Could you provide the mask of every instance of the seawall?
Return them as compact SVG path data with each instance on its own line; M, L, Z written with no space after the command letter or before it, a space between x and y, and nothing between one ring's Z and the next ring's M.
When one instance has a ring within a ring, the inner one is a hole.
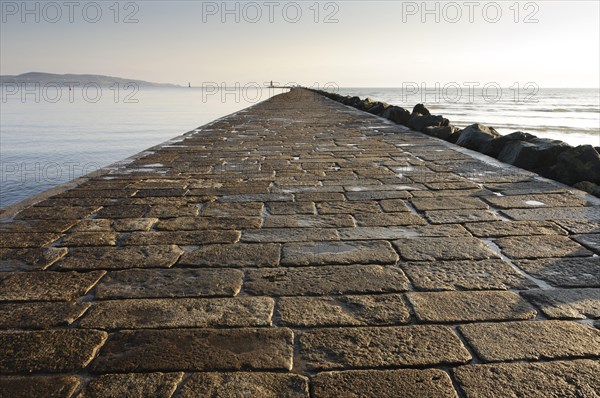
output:
M0 223L0 396L169 397L223 396L278 397L466 397L524 396L540 391L556 396L591 395L599 389L600 353L600 200L581 191L307 91L296 89L196 129L174 141L150 149L121 165L20 206Z

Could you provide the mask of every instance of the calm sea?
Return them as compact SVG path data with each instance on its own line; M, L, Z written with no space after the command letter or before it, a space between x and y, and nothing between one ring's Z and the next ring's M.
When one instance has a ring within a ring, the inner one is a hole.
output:
M51 91L25 95L24 102L20 95L4 95L0 102L0 209L63 183L116 162L221 117L260 102L281 91L249 89L208 93L198 88L144 88L135 93L131 90L103 88L100 92L85 93L76 88L71 91L63 91L57 101L57 93ZM426 99L419 93L404 94L401 89L361 88L343 88L340 93L372 98L411 109L418 102L424 102L433 113L445 115L453 124L461 127L477 122L493 126L503 135L519 130L545 137L560 139L574 145L585 144L600 145L600 96L597 90L540 89L532 98L515 100L513 91L507 89L499 99L491 93L486 96L479 90L470 95L465 92L459 100L448 91L433 97L434 93L428 92Z
M503 135L518 131L528 132L540 137L562 140L574 146L583 144L600 145L600 89L537 89L533 87L516 87L497 90L492 87L485 90L475 88L471 90L465 86L454 89L409 87L404 90L391 88L344 88L339 90L339 94L368 97L412 110L415 104L421 102L434 114L442 115L457 127L464 127L474 123L480 123L493 127Z

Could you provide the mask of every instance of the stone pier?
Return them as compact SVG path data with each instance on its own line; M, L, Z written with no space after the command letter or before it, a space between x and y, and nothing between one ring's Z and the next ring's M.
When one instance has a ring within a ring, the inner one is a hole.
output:
M346 106L309 91L296 89L214 122L146 152L118 166L29 203L4 210L0 227L0 398L71 397L187 398L192 397L418 397L600 397L600 201L579 191Z

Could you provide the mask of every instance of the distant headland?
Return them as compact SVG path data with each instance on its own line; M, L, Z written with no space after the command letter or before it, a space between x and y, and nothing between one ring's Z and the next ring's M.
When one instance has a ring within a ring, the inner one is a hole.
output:
M102 86L110 86L116 84L123 85L133 83L140 87L167 87L178 88L183 86L174 84L164 83L157 83L140 80L101 75L87 74L58 74L39 72L30 72L17 75L0 75L0 84L41 84L39 85L52 84L67 85L75 83L96 84Z

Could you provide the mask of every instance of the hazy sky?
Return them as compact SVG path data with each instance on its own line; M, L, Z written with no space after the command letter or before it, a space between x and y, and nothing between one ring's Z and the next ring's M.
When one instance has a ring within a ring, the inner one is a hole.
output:
M328 82L347 87L399 87L408 82L426 83L475 82L482 84L496 82L504 86L534 82L541 87L600 87L600 10L598 1L542 1L528 2L502 1L411 2L403 1L300 1L212 2L190 1L145 1L127 2L99 1L92 3L84 1L28 2L29 11L23 9L23 2L2 1L2 21L0 31L0 74L18 74L30 71L61 73L90 73L198 86L206 82L242 83L273 81L323 85ZM424 15L425 7L433 13ZM226 15L225 8L234 11Z

